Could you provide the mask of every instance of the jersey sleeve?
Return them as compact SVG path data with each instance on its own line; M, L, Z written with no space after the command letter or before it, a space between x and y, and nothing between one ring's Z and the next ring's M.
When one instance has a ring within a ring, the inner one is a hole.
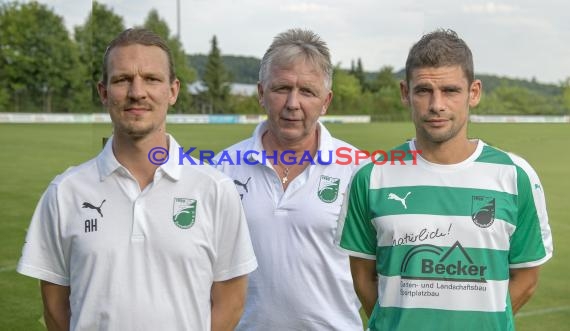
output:
M513 268L534 267L542 264L552 257L553 251L553 246L551 230L549 225L543 188L536 173L528 163L519 157L511 155L517 166L517 188L518 208L517 227L511 238L511 248L509 253L510 267Z
M239 195L233 183L230 179L224 179L218 185L218 199L216 199L216 217L214 233L215 234L216 256L214 266L214 281L223 281L250 273L257 267L257 263L254 253L245 216Z
M18 263L17 270L21 274L63 286L69 286L69 269L67 264L61 240L60 221L57 194L57 185L52 183L44 193L41 198L37 206L28 229L22 253L22 256Z
M369 259L376 259L377 237L375 228L370 219L369 194L370 172L374 164L370 163L356 172L351 181L340 213L335 241L337 245L348 253L349 255Z

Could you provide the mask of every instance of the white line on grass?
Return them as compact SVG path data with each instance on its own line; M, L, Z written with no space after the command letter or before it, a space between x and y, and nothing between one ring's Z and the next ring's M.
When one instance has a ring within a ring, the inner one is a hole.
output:
M531 311L518 313L515 317L526 317L531 316L542 315L564 311L570 310L570 306L560 306L562 307L557 307L542 309Z
M16 265L12 265L14 266L10 266L0 267L0 273L4 272L8 272L16 270Z

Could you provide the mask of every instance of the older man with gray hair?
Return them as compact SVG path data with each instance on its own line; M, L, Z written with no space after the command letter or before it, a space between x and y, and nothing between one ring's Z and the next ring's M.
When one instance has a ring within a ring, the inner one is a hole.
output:
M333 96L331 89L333 69L327 44L311 30L292 29L277 35L262 59L258 85L259 102L268 115L268 119L256 128L252 137L236 144L225 150L232 159L248 151L248 158L238 166L225 161L218 155L218 168L233 179L241 195L259 267L250 277L245 310L237 330L363 330L359 313L360 304L353 289L347 255L332 244L343 197L355 166L335 164L335 150L341 147L355 149L350 145L333 137L318 119L326 113Z

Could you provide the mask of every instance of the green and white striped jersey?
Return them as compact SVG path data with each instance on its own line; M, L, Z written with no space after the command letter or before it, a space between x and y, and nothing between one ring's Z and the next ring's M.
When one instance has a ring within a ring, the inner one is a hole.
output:
M552 255L553 248L543 190L537 175L527 162L518 156L505 152L479 141L475 153L461 163L450 165L433 164L418 156L416 164L410 152L403 165L398 161L377 165L370 163L360 168L354 175L340 216L336 240L337 244L351 255L375 260L378 277L378 301L369 322L369 330L478 330L515 330L508 290L509 269L537 266L547 261ZM415 151L414 140L395 148L404 152Z

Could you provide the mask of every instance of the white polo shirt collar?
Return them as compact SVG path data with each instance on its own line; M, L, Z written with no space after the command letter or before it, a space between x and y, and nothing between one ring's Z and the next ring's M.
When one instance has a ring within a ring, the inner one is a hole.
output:
M114 155L112 148L113 136L111 136L105 145L103 150L97 157L97 163L100 180L103 181L115 171L120 171L124 175L130 174L128 170L124 166L119 163ZM173 156L177 155L180 146L177 142L171 135L167 134L168 138L170 160L158 167L155 173L155 180L158 175L165 174L172 179L176 181L180 179L181 173L181 167L177 165L176 161L174 160Z

